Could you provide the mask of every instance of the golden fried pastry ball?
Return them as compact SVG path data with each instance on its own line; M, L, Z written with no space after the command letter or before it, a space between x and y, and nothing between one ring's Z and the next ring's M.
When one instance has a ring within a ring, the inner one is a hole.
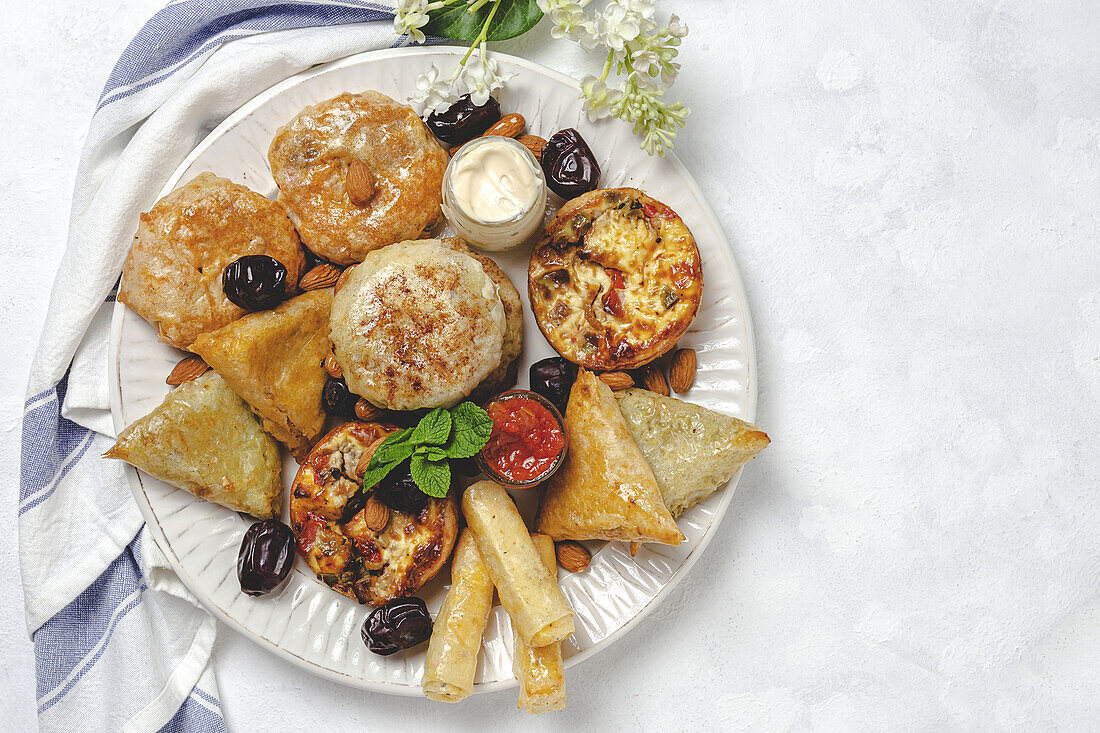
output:
M342 266L363 261L367 253L393 243L415 238L441 217L441 184L448 157L420 118L411 108L377 92L370 91L359 94L346 93L309 107L277 131L269 150L271 170L304 244L317 255ZM353 202L348 189L348 171L356 161L366 165L369 199Z
M288 295L294 292L305 265L304 251L283 205L224 178L204 172L160 200L150 211L141 215L138 230L124 267L118 298L157 329L160 340L178 348L188 348L201 334L218 329L243 316L247 312L227 299L222 288L223 268L244 255L268 255L286 266Z

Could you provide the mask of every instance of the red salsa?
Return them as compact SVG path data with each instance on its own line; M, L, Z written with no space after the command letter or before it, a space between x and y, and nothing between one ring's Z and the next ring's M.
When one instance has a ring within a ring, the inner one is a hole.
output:
M493 421L493 429L488 442L482 449L482 459L491 469L507 480L518 483L526 483L539 478L551 470L564 450L565 440L559 421L548 408L533 398L518 396L490 402L485 409Z

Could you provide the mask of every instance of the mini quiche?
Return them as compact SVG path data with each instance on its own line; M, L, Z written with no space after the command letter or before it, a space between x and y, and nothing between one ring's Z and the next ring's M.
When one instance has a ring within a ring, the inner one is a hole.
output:
M348 422L332 430L317 443L299 469L292 486L290 505L291 526L297 539L297 550L318 577L335 590L362 603L377 605L412 595L437 574L450 555L458 534L457 512L453 498L428 498L423 508L414 515L388 508L381 526L359 492L362 473L360 463L365 451L373 452L374 444L397 429L381 423Z
M699 307L703 286L702 267L695 241L681 218L668 206L633 188L595 190L566 203L548 224L533 253L529 267L529 295L537 323L552 347L568 360L596 371L630 369L645 365L671 349L690 326Z

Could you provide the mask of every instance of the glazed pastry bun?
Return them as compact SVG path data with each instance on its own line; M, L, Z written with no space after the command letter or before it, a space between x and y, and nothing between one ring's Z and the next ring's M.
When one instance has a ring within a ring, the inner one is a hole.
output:
M414 109L373 90L357 94L346 93L306 108L276 132L268 153L273 176L303 242L316 254L341 266L361 262L368 252L408 239L415 238L441 218L442 178L449 158ZM354 164L359 167L359 190L352 191L348 173Z
M476 258L437 239L399 243L371 253L350 272L334 298L330 326L335 355L350 390L381 408L404 410L453 406L474 392L482 382L498 373L505 357L509 320L501 295L502 288Z

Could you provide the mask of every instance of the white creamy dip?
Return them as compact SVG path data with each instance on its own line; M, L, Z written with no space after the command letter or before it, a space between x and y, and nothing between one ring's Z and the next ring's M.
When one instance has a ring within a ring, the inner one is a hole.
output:
M497 251L509 249L526 241L542 224L547 194L547 188L541 167L527 148L513 139L499 136L489 136L469 141L452 159L445 173L443 184L443 211L461 236L479 249Z

